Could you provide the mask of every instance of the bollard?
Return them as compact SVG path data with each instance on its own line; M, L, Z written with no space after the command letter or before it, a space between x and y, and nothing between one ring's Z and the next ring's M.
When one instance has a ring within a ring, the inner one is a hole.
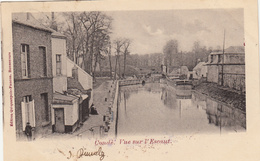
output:
M107 102L107 98L105 98L105 102Z

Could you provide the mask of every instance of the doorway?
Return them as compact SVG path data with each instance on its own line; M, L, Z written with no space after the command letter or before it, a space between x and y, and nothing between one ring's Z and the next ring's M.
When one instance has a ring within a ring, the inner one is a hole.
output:
M55 111L55 132L64 133L65 131L64 115L64 109L62 108L56 108Z

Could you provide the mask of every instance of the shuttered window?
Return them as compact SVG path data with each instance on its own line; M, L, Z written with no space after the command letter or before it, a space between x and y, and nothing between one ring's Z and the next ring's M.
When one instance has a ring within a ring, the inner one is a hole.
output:
M29 45L22 44L21 47L21 64L22 74L22 78L28 78L30 74L30 58L29 49Z
M23 102L21 102L22 119L23 132L24 130L25 132L26 123L29 122L32 127L35 127L35 115L34 100L32 100L31 96L27 96L23 97Z

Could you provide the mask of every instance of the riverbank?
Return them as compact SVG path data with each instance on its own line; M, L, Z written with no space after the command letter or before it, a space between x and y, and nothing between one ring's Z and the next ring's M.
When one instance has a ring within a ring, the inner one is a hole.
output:
M198 92L206 95L214 99L227 104L232 107L236 108L244 112L246 112L246 100L245 93L242 93L240 92L229 88L223 87L213 83L202 83L197 86L195 86L194 90Z

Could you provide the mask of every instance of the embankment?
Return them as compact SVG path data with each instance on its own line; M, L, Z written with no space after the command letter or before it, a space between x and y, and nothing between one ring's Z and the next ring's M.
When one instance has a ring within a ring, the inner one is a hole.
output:
M216 84L210 83L201 83L201 84L195 87L194 89L198 92L206 95L214 99L227 104L232 107L236 108L244 112L246 112L246 100L245 93L242 93L238 91L223 87Z
M108 136L111 137L115 137L117 132L116 129L117 131L117 122L118 118L117 118L118 116L117 115L118 111L117 113L118 108L117 106L118 102L118 98L119 86L119 82L117 81L113 84L115 87L114 99L112 103L111 101L112 106L111 110L112 110L111 116L112 118L110 126L110 130L108 132Z

